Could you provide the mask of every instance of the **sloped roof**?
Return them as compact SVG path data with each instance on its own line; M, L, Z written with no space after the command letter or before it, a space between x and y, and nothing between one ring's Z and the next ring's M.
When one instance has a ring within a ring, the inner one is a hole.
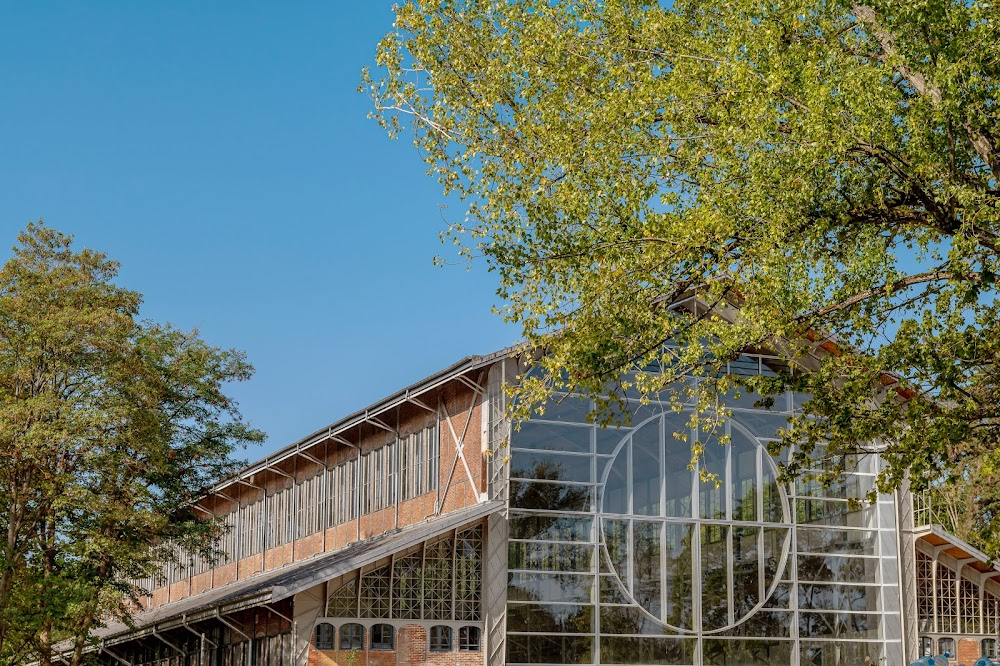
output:
M923 525L917 527L914 532L915 538L935 548L936 552L942 552L952 557L957 561L965 561L965 566L969 567L982 574L989 573L1000 573L1000 566L992 562L988 555L949 532L939 525Z

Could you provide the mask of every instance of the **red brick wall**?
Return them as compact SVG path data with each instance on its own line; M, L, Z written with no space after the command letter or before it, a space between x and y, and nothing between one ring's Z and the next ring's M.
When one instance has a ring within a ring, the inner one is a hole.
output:
M965 664L968 666L972 666L981 655L981 648L978 640L971 638L962 638L957 641L956 651L957 655L954 656L959 664Z

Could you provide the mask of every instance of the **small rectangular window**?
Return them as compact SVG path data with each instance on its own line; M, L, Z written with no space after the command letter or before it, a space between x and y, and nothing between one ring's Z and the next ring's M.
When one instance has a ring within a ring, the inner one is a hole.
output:
M370 646L372 650L394 650L394 626L387 624L376 624L371 627L370 634Z
M458 647L459 651L481 651L481 631L479 627L471 626L464 626L459 629L459 636Z
M364 628L361 624L355 623L348 623L340 626L340 639L339 644L340 650L362 650L364 647Z
M452 631L451 627L440 625L431 626L430 637L430 651L436 652L451 651L452 647Z

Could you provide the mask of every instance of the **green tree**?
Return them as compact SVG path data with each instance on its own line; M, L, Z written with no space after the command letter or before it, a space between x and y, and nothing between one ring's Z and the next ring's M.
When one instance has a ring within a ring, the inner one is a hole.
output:
M195 334L137 319L141 296L114 283L119 265L99 252L72 249L71 238L39 223L30 225L20 235L12 257L0 271L0 481L0 661L11 665L37 659L42 664L54 663L53 645L62 640L63 657L77 665L83 658L91 631L110 619L127 618L138 591L126 581L155 572L156 562L171 557L167 543L210 554L219 525L195 515L191 502L234 466L231 454L237 445L260 441L263 435L242 422L235 402L223 392L227 382L247 380L253 371L242 353L209 346Z
M787 437L804 443L788 472L800 472L820 457L829 475L839 474L851 454L872 443L885 443L889 468L879 479L883 491L899 484L908 470L917 483L939 478L969 456L997 466L1000 333L996 278L1000 265L1000 185L996 179L1000 34L991 0L879 1L864 5L838 0L732 0L727 2L602 0L410 1L397 7L394 26L377 48L380 75L365 73L362 88L373 96L376 118L395 136L406 127L446 193L463 200L466 210L447 232L468 257L482 256L499 278L502 317L521 324L528 344L545 347L547 376L527 378L521 390L522 415L554 388L613 394L597 416L612 419L615 397L632 387L647 395L665 390L682 373L704 377L695 392L706 411L726 391L755 389L767 405L768 396L790 387L813 396L803 411L817 419L797 419ZM778 377L718 377L724 363L754 349L774 354ZM619 374L660 363L664 373Z

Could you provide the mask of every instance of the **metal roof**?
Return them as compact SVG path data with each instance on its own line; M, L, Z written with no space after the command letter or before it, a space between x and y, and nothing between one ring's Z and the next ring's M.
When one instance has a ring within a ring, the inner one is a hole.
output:
M503 508L503 502L489 500L408 527L399 529L276 569L134 615L131 626L118 622L94 632L93 636L111 645L128 641L147 634L242 609L285 599L314 586L437 536L481 519Z
M936 552L944 552L959 561L965 561L967 565L982 574L987 573L991 574L1000 573L1000 565L996 563L985 553L947 531L941 525L931 524L917 526L914 531L915 539L923 541L934 548Z

